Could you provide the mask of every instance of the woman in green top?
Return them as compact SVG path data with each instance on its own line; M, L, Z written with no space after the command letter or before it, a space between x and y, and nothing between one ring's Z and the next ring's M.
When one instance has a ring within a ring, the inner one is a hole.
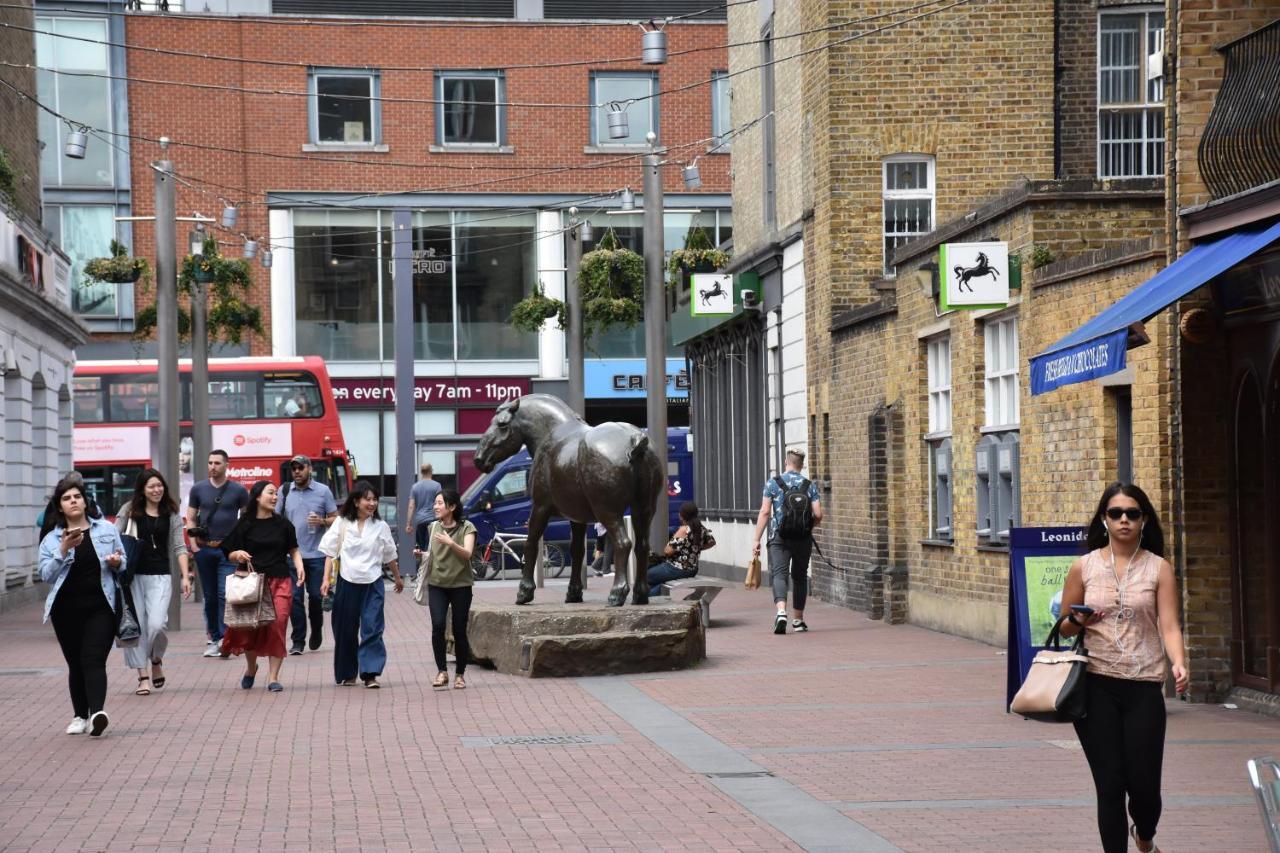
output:
M471 522L465 521L458 491L444 488L434 501L436 521L431 529L430 541L431 567L427 578L429 606L432 623L432 645L438 672L432 687L443 688L448 686L445 632L447 612L452 608L452 629L455 651L455 689L465 689L464 674L469 657L467 627L473 592L474 576L470 561L475 546L476 529Z

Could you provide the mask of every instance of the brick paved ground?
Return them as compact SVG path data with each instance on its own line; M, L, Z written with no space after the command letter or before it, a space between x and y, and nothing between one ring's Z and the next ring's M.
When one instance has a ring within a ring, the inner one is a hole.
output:
M439 850L446 851L859 849L1029 851L1061 849L1074 834L1082 851L1096 845L1089 776L1069 727L1030 723L1002 713L1005 658L995 648L909 627L890 627L821 603L810 607L811 634L777 637L768 632L769 595L732 590L715 601L708 662L696 671L605 679L534 681L473 669L467 691L432 692L428 616L407 597L388 597L390 661L381 692L332 685L330 647L286 662L283 694L238 690L241 662L203 659L198 606L184 606L185 631L175 634L164 692L140 699L117 651L111 655L108 736L99 742L61 733L71 715L59 649L35 606L0 618L0 850ZM1280 723L1238 711L1171 702L1165 781L1166 811L1159 838L1163 851L1264 850L1266 841L1243 772L1251 755L1280 752ZM513 735L595 735L600 744L486 746L475 739ZM505 601L514 590L482 583L479 595Z

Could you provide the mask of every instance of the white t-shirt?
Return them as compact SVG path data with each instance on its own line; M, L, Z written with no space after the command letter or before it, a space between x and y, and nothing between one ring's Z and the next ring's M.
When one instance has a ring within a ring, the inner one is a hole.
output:
M367 584L382 579L382 565L398 559L397 547L389 526L381 519L368 518L362 525L340 516L328 529L320 542L319 551L329 557L340 557L340 576L349 583ZM339 538L342 542L340 555L338 549Z

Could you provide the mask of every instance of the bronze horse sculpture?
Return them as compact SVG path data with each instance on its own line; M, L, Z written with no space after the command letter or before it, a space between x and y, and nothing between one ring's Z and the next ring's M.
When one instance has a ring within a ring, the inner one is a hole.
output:
M622 606L630 592L626 567L633 545L622 520L629 506L633 521L635 559L642 574L648 562L650 526L661 489L666 487L664 472L646 434L634 425L610 422L591 427L558 397L533 393L502 404L478 444L474 459L477 469L485 473L526 446L533 460L530 475L531 512L517 604L529 604L534 596L534 564L550 517L562 516L571 522L571 574L565 603L582 602L587 525L592 522L603 524L614 547L614 580L608 601L611 606ZM633 604L647 604L649 589L641 573L633 592Z

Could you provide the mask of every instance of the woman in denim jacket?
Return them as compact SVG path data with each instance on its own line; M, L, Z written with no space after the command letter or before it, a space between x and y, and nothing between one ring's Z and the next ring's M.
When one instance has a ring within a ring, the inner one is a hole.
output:
M109 723L104 708L107 684L106 659L116 634L117 575L125 569L122 540L116 527L105 520L89 518L86 513L86 499L81 482L65 478L54 491L54 528L40 542L38 563L41 579L52 586L43 611L46 623L52 617L55 633L69 668L68 686L75 716L66 731L69 735L89 732L91 736L100 737Z

